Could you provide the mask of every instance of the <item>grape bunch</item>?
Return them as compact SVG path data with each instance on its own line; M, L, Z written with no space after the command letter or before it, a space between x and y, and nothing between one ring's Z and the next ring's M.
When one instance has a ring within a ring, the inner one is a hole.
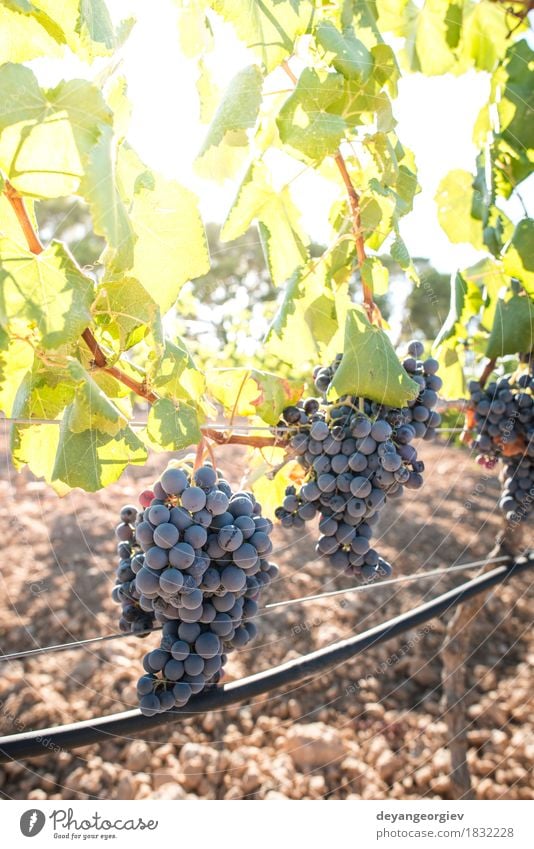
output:
M477 453L477 463L491 470L501 458L504 465L501 474L503 489L499 505L509 521L521 521L532 512L534 501L534 374L526 372L516 375L503 375L483 388L477 380L469 382L470 404L466 418L466 431L463 440L470 443Z
M187 704L191 696L220 681L228 653L243 646L256 636L255 618L261 589L277 576L278 568L267 559L272 549L272 522L261 515L261 506L249 491L233 492L229 484L213 466L207 463L194 471L190 466L171 463L151 489L140 495L141 512L129 507L121 511L122 523L115 529L121 544L127 541L130 551L129 572L124 574L128 588L113 591L115 600L124 604L123 598L134 606L139 622L162 624L161 644L143 658L144 673L137 685L141 712L148 716ZM141 625L134 627L133 614L123 608L121 629L139 633Z
M316 547L317 554L328 558L336 568L367 581L391 574L391 567L371 545L372 530L388 497L400 497L405 489L419 489L423 483L424 464L418 457L413 441L418 438L431 439L442 418L435 410L442 381L437 374L438 362L431 358L421 361L424 348L418 340L408 345L408 355L403 362L404 369L420 386L420 394L404 408L393 408L368 399L344 396L329 404L325 396L341 360L340 354L331 366L317 368L314 372L315 386L322 398L311 398L283 410L283 420L277 426L277 433L285 433L291 427L290 448L305 471L304 481L300 487L288 486L282 505L275 512L283 527L303 528L305 523L319 517L319 536Z

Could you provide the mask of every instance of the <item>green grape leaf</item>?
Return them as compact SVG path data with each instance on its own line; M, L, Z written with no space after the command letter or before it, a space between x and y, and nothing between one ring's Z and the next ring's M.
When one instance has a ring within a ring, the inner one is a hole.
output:
M282 410L289 405L297 402L302 395L302 388L279 376L268 372L243 368L228 368L226 369L209 369L206 375L206 386L208 394L221 404L226 412L239 416L250 417L257 415L269 425L274 425L279 421Z
M126 419L77 360L71 358L68 364L68 371L76 386L76 392L74 401L69 408L68 426L70 431L74 433L81 433L88 429L114 436L127 425Z
M44 347L53 349L78 338L91 321L90 307L93 300L93 282L79 270L65 247L60 242L51 242L41 254L35 255L21 248L6 238L0 238L0 279L2 286L0 293L0 322L6 325L20 318L35 325L41 334L41 343Z
M198 61L199 73L196 86L199 99L200 110L199 121L204 124L209 124L212 120L216 112L221 99L221 93L212 73L204 61L201 59Z
M340 32L330 21L319 21L315 34L318 43L326 52L326 60L332 64L335 69L347 79L354 80L363 83L368 79L373 69L373 58L369 50L356 36L352 28L348 28L344 32Z
M455 2L451 2L448 9L445 21L446 29L446 40L449 48L454 49L458 47L461 38L463 18L463 5Z
M493 71L503 55L510 38L510 23L506 8L496 3L471 3L465 4L462 32L462 52L472 63L476 69L489 72Z
M99 180L109 179L111 172L109 166L104 173L93 173L104 166L103 159L106 147L99 138L106 127L109 141L112 114L98 88L85 80L69 80L45 92L40 89L32 72L25 68L7 65L0 68L0 91L4 105L0 110L0 166L18 191L37 197L57 197L76 193L80 187L87 188L83 181L86 176L89 188ZM92 161L93 147L99 144L101 149ZM100 195L106 190L99 187ZM108 203L109 191L104 200Z
M49 482L59 481L71 488L78 487L89 492L94 492L117 481L128 465L144 465L147 458L146 448L130 428L125 428L113 436L95 429L88 429L78 433L72 433L69 428L70 411L68 407L59 429L59 439L52 469L44 475Z
M522 284L529 296L534 299L534 219L524 218L517 225L510 243L507 247L503 257L503 266L507 274L518 279Z
M210 23L206 15L206 3L202 0L194 0L187 5L180 4L178 15L179 42L181 51L186 58L194 58L202 55L211 49L213 44L213 35Z
M130 267L133 261L134 241L134 233L123 201L119 193L115 178L115 150L114 133L111 126L103 126L97 141L92 147L85 158L85 168L80 187L80 191L90 207L94 232L106 239L110 250L116 254L115 263L121 262L126 267Z
M0 325L0 410L8 417L12 416L14 403L20 386L26 374L32 369L34 358L32 346L22 339L10 339L9 335Z
M281 3L276 0L245 0L238 4L233 0L212 0L211 7L227 21L233 24L240 39L259 56L268 73L282 61L292 54L296 37L308 31L314 15L314 3L309 0L293 0Z
M251 489L262 506L262 514L274 519L276 508L283 502L287 486L300 482L303 476L302 468L294 461L287 461L287 449L278 447L269 447L249 452L246 475L243 485L246 489ZM274 475L272 470L280 466Z
M391 246L390 251L391 256L399 265L403 270L409 267L411 260L410 255L406 245L400 236L397 234Z
M127 350L142 340L145 336L149 328L160 323L160 310L146 289L134 278L126 276L114 281L105 278L98 286L93 310L93 315L99 326L117 340L121 351Z
M443 386L440 390L440 395L445 398L450 399L456 399L465 397L466 387L463 365L456 346L456 342L453 340L439 345L435 351L435 355L440 364L439 374L443 382Z
M300 226L300 213L293 202L288 188L284 187L279 191L275 191L269 180L267 171L262 162L256 162L249 168L221 230L220 238L226 242L237 238L245 233L255 218L258 222L259 232L270 273L275 285L283 285L295 270L306 262L307 256L307 239Z
M399 407L405 406L408 401L416 398L421 388L410 378L403 368L388 337L383 330L370 324L362 309L354 308L347 313L345 328L345 341L343 357L330 386L329 396L353 395L367 398L389 406Z
M155 357L149 363L147 373L151 384L158 394L173 399L195 402L203 394L205 386L205 376L196 366L190 354L185 347L181 347L166 338L162 355Z
M216 149L220 147L235 149L241 148L244 155L248 146L248 131L256 125L262 98L263 75L258 66L252 65L243 69L233 78L218 107L198 157L196 167L200 173L216 174L221 155ZM238 151L231 161L239 167L243 158ZM224 176L232 176L226 170ZM202 164L205 156L206 163Z
M473 208L483 202L480 194L474 187L473 182L474 178L470 173L460 170L453 170L440 182L435 198L438 209L438 219L441 226L452 243L469 243L477 249L483 249L483 231L481 221L473 218Z
M148 417L146 432L150 444L159 451L169 450L176 451L198 443L201 438L197 412L195 408L186 403L181 402L177 405L167 398L162 398L152 405Z
M28 3L29 9L24 9L22 4L12 2L8 3L4 1L0 5L0 64L11 62L26 62L42 56L52 59L61 55L61 39L62 31L57 27L53 34L46 29L36 17L24 13L32 11L32 7Z
M534 108L534 51L525 39L521 39L514 44L507 50L505 66L506 81L502 95L497 104L501 137L512 149L521 152L531 153L534 149L534 127L532 119L532 115ZM532 163L532 156L528 157Z
M453 339L464 338L467 334L467 326L470 319L478 313L483 304L480 289L476 282L468 276L458 272L451 281L450 291L451 295L449 312L441 330L434 343L434 349L438 349L444 342Z
M344 135L347 125L343 116L335 113L344 97L345 91L343 76L337 73L324 74L307 67L302 73L293 92L285 102L279 113L277 124L281 140L307 162L320 162L325 156L335 153Z
M146 289L162 315L173 306L184 283L208 272L210 265L205 232L198 210L197 198L193 193L176 182L145 171L137 174L131 185L123 185L122 189L125 196L132 192L130 220L136 235L132 267L123 263L124 257L108 253L105 257L107 264L107 280L121 279L124 275L135 279ZM130 169L127 173L128 179L132 179L134 172Z
M39 86L36 78L31 70L21 65L10 63L5 63L0 68L0 132L10 125L19 123L24 121L39 120L47 106L46 99Z
M372 291L376 296L380 296L386 294L388 288L389 278L389 270L383 264L378 257L367 257L364 261L361 267L361 276L363 281Z
M322 349L328 345L336 333L338 326L337 304L331 289L325 282L324 269L312 267L295 270L287 284L282 301L267 333L265 346L266 352L291 365L299 365L316 360Z
M496 307L494 320L486 350L486 356L491 359L523 352L528 352L534 348L534 302L524 295L513 295L507 300L499 299Z

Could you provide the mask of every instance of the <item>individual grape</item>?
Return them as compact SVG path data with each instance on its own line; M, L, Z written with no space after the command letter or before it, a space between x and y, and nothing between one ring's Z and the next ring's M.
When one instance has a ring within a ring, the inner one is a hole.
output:
M152 694L142 695L139 706L142 714L149 717L153 716L161 711L161 704L159 698L153 692Z
M183 507L193 513L200 511L205 507L207 499L206 493L199 487L191 486L184 490L181 496L181 502Z
M154 531L154 543L161 548L170 549L174 547L179 539L179 532L175 525L167 522L158 525Z
M191 545L185 542L179 542L171 548L168 553L170 564L179 569L185 569L192 565L195 559L195 551Z
M301 410L297 407L292 405L285 408L282 414L285 420L289 424L297 424L300 420Z
M314 421L310 429L310 435L312 439L320 441L326 439L330 432L330 429L327 423L321 420Z
M204 489L209 489L215 486L217 482L217 472L210 466L202 466L194 474L195 483L200 487Z
M140 546L145 550L152 546L154 542L153 529L149 522L142 521L135 529L135 537Z
M242 589L243 589L246 584L246 577L243 571L236 565L229 565L222 570L221 577L221 583L224 588L230 592L237 592Z
M159 576L147 568L143 567L136 575L135 582L138 589L142 594L147 595L156 594L159 589Z
M172 643L171 652L172 658L178 661L184 661L188 656L190 652L190 648L189 643L183 639L179 639Z
M243 535L239 528L234 525L229 525L220 529L217 539L218 545L224 550L222 551L232 552L239 548L243 542Z
M154 686L157 679L154 675L146 674L139 678L137 685L137 693L141 696L151 694L154 690Z
M386 442L391 436L393 431L388 422L383 419L377 419L372 425L370 435L376 442Z
M233 517L244 516L253 516L253 505L250 499L245 496L234 496L230 501L228 511L231 513Z
M188 656L184 662L185 673L190 676L197 676L201 674L204 668L204 659L197 654L192 653Z
M212 516L219 516L227 511L229 503L229 499L226 493L220 490L212 490L207 493L206 500L206 508Z
M176 705L180 707L184 706L190 699L192 694L192 690L190 686L187 682L181 681L174 685L172 690Z
M249 569L254 566L258 558L258 553L256 548L252 544L244 542L241 546L232 553L233 561L240 569L245 570Z
M181 603L183 607L190 611L196 611L198 607L202 604L203 597L203 593L199 588L195 588L189 592L182 595Z
M133 539L134 533L133 528L127 522L122 522L116 526L115 533L118 540L123 541L129 541Z
M161 505L157 504L149 508L148 513L148 520L153 526L157 526L163 523L168 523L170 518L170 511L165 505Z
M181 532L185 531L189 527L194 523L189 513L182 507L175 507L171 508L169 521Z
M257 520L247 516L239 516L234 520L233 524L241 530L244 540L248 539L258 530L270 534L272 527L262 516Z
M190 525L185 531L183 537L184 541L190 545L195 549L199 549L206 544L208 534L206 529L199 525Z
M182 494L188 485L188 479L186 474L181 469L173 468L169 468L162 474L160 482L162 487L166 494L173 496L177 496Z
M161 574L159 580L159 584L161 591L168 595L173 595L181 591L184 585L184 577L181 571L175 568L170 568L164 570Z
M424 351L424 346L419 340L414 340L409 343L407 348L409 355L417 359L423 355Z
M233 592L227 592L221 596L217 596L213 597L212 602L217 611L225 613L229 611L233 606L235 602L235 597Z
M190 623L180 622L178 628L178 635L179 639L191 644L194 642L201 632L201 626L197 623Z
M165 568L169 562L167 550L163 549L158 546L152 546L145 552L144 561L149 568L156 570L160 570Z
M221 652L221 643L219 637L212 632L203 632L197 639L195 643L195 649L197 654L204 659L210 659L220 654Z
M201 510L193 513L192 517L195 523L206 529L210 528L212 526L213 518L212 514L205 508Z
M122 522L128 524L133 524L137 517L137 508L133 505L128 504L123 507L120 512L120 517Z
M147 489L142 492L139 497L139 501L141 505L144 509L149 507L151 503L155 496L153 491Z
M161 671L164 667L166 663L170 658L170 653L167 652L160 649L155 649L147 655L148 664L152 672L156 672Z
M172 658L165 664L163 672L166 679L170 681L175 682L182 678L185 669L184 664L182 661Z

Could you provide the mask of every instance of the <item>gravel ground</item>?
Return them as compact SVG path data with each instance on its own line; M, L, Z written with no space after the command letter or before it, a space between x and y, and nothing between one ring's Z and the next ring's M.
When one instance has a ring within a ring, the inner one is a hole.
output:
M27 799L148 798L270 799L361 798L428 799L450 798L448 735L441 702L440 653L447 617L378 647L307 684L222 712L215 712L152 732L149 740L114 738L104 744L0 767L0 793L3 798ZM0 646L3 653L116 632L117 611L110 599L115 557L112 529L119 506L135 498L166 463L167 455L153 455L145 468L129 470L119 483L93 496L77 491L62 499L28 474L14 475L4 453L0 495L0 532L6 544L2 565ZM489 595L472 628L472 653L468 662L465 700L469 722L469 760L476 796L481 799L534 799L531 767L534 756L532 666L534 659L531 577L524 574ZM392 562L397 577L478 559L490 551L499 525L497 476L483 472L465 452L439 443L421 446L427 468L425 489L388 505L380 526L379 551ZM3 665L0 683L0 732L4 734L84 719L133 707L141 658L156 636L141 641L132 637ZM272 666L356 633L457 585L465 576L459 573L271 610L260 617L260 634L252 647L230 657L228 681ZM303 536L276 528L274 541L281 577L264 594L266 602L302 596L349 586L351 580L339 576L313 552L314 530ZM244 464L242 450L227 446L218 450L217 461L237 484ZM533 547L532 527L525 542Z

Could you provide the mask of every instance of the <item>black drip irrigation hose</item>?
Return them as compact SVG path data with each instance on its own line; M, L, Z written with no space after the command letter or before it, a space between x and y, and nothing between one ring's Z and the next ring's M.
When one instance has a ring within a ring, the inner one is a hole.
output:
M534 566L534 552L514 562L500 566L449 591L424 604L364 632L281 665L220 687L209 688L191 700L185 708L170 711L150 717L143 716L138 709L62 726L16 734L0 738L0 763L44 755L94 744L110 739L143 735L147 731L212 710L220 710L239 702L244 702L276 689L289 687L323 673L374 646L391 639L444 613L472 597L489 589Z

